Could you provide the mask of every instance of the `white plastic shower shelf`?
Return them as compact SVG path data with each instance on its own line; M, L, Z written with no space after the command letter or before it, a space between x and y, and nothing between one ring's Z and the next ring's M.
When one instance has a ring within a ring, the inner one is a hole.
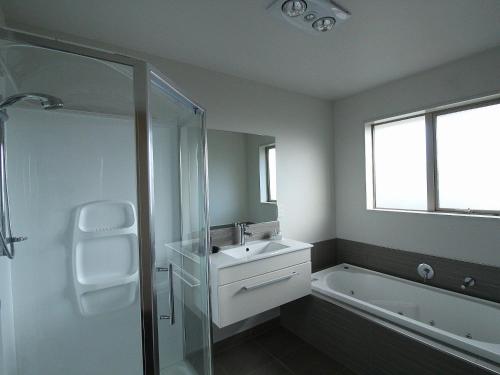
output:
M72 246L72 266L75 294L78 307L82 315L87 316L100 314L124 308L134 303L136 298L139 276L139 269L137 229L137 223L134 205L127 201L98 201L82 205L76 210Z

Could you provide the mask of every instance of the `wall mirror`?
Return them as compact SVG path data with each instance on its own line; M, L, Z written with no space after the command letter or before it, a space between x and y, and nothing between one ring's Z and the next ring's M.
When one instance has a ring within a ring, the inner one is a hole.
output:
M232 225L237 222L257 223L277 220L278 214L276 191L276 146L275 137L235 132L215 130L207 130L208 158L210 218L212 228Z

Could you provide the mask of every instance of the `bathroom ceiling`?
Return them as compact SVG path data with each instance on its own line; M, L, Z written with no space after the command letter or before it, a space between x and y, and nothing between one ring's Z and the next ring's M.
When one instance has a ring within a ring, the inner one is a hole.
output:
M271 16L265 9L271 0L85 0L53 0L46 2L35 0L2 0L0 4L8 26L15 27L22 25L75 35L184 62L278 87L327 99L336 99L354 94L392 80L409 75L500 45L500 0L340 0L336 1L352 13L352 18L332 32L315 35L306 33L284 21Z

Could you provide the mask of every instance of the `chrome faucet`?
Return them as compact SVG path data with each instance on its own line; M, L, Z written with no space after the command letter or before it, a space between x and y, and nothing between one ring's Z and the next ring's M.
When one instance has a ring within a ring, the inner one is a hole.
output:
M236 222L235 227L237 227L239 237L238 238L240 246L244 246L246 243L246 238L247 236L251 236L254 234L252 233L247 231L248 227L248 224L243 222L244 223L237 223Z

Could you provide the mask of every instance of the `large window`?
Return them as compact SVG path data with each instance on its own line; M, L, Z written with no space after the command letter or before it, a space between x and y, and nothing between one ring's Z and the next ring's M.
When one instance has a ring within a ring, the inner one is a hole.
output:
M437 212L455 212L467 214L492 215L500 215L500 100L436 110L404 117L368 124L366 132L367 180L367 196L368 208Z

